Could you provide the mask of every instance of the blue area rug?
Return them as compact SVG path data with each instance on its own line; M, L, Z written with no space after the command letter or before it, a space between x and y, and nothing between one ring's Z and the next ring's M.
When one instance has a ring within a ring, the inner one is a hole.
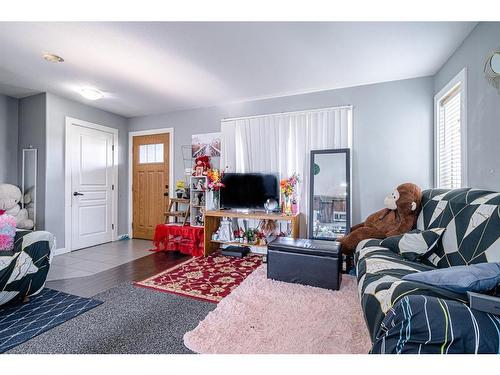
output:
M65 322L103 303L97 300L72 295L46 288L42 292L35 296L31 297L29 303L5 306L0 308L0 354L28 340Z

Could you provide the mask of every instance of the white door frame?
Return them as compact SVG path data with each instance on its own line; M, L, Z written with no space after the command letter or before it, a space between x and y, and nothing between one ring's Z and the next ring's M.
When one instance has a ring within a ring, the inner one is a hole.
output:
M117 241L117 231L118 225L117 221L118 217L118 203L117 199L119 186L118 185L118 129L113 128L85 121L69 117L65 117L66 124L65 131L65 155L64 159L65 165L65 252L69 252L73 250L72 245L72 214L71 210L72 202L72 197L71 166L69 162L70 148L69 136L70 134L70 129L73 124L79 126L101 131L112 134L113 138L113 163L112 170L114 189L112 192L112 222L115 226L112 230L112 241Z
M169 197L173 197L174 189L173 179L174 173L173 169L174 163L174 152L173 148L174 144L174 128L169 128L154 129L141 131L130 131L128 140L129 146L129 151L128 158L129 162L128 171L128 195L129 205L128 226L129 236L132 237L133 205L132 183L133 179L133 136L139 136L169 133Z

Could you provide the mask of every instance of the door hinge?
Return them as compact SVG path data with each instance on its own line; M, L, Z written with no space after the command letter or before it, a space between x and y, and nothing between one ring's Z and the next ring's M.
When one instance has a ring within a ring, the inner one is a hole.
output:
M113 144L112 146L112 151L116 150L115 149L115 146Z
M114 224L112 224L112 230L114 230Z
M115 190L115 186L116 185L112 184L112 190Z

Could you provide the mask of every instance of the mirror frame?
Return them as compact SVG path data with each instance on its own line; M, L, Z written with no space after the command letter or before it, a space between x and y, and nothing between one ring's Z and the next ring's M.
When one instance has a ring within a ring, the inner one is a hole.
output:
M34 197L33 218L32 218L34 225L33 230L36 230L37 222L36 220L37 216L37 191L38 157L37 148L23 148L22 153L22 183L21 187L22 193L22 208L25 209L24 195L25 197L25 170L26 154L29 152L34 152L35 161L34 172L34 192L35 196Z
M495 51L489 59L489 63L491 71L497 76L499 76L500 75L500 71L497 72L494 68L493 65L493 60L495 57L500 58L500 51Z
M347 182L346 191L347 192L346 199L346 229L345 236L350 232L351 222L351 171L350 148L341 148L339 149L311 150L310 155L310 183L309 206L308 238L313 239L331 241L337 241L337 238L317 238L313 237L313 219L312 221L313 213L314 187L314 174L313 176L314 159L315 155L324 154L345 154L346 164L346 184Z

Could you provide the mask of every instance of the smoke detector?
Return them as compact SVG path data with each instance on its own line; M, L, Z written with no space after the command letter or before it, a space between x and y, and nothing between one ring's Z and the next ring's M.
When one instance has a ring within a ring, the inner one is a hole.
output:
M60 63L64 62L64 59L61 57L57 55L48 53L45 53L43 56L43 58L47 61L54 63Z

